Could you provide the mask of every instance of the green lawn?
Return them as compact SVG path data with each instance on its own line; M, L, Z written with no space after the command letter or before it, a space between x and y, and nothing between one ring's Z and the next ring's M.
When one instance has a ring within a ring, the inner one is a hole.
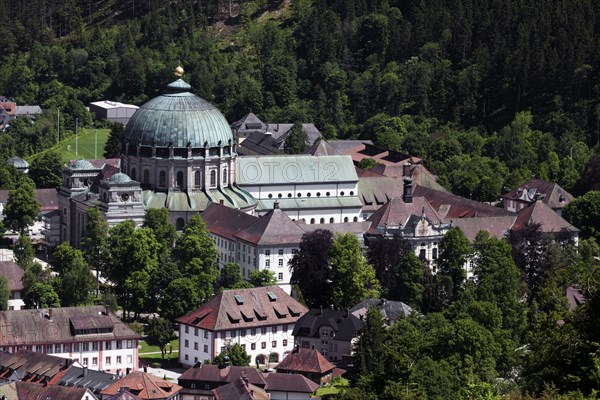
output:
M342 388L348 387L349 383L347 379L343 378L337 378L329 385L325 387L321 387L316 391L316 395L319 397L327 395L331 395L339 393Z
M104 147L110 133L110 129L81 129L77 138L77 144L75 136L70 137L67 139L60 142L55 148L61 153L62 159L64 162L77 159L103 159Z
M139 343L141 347L140 351L139 349L139 354L141 355L145 353L151 353L160 352L160 350L158 346L152 346L148 344L143 340L142 339ZM172 345L173 352L178 351L179 342L178 339L175 339L170 342L171 347ZM166 350L167 348L167 353L169 350L169 345L167 345ZM160 358L160 354L158 354L159 359Z

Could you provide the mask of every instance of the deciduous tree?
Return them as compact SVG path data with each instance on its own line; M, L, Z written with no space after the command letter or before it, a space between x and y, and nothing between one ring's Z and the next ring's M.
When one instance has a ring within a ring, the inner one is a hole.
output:
M166 347L175 336L171 322L165 319L159 318L150 319L146 328L145 327L146 340L148 344L160 347L161 353L161 357L163 360L166 352Z
M59 244L54 253L55 263L55 269L59 276L59 293L61 300L62 306L75 306L85 304L88 300L92 291L95 286L95 281L90 269L84 259L83 254L80 250L72 248L67 242Z
M232 345L225 346L225 349L218 354L213 360L213 364L221 366L225 365L234 366L247 366L250 364L251 358L242 347L239 343L235 343Z
M29 174L35 183L37 188L55 188L61 185L62 177L62 161L60 153L54 150L49 150L34 158L29 169Z
M5 216L4 223L12 230L21 234L39 218L40 210L40 204L35 197L35 187L34 182L29 178L24 176L19 179L16 189L9 192L8 200L3 212Z
M329 256L333 240L333 234L328 230L319 229L303 235L302 240L299 246L299 252L292 259L290 265L290 269L292 273L291 283L298 286L308 306L313 307L326 306L331 304L332 292L331 281L332 277L329 262Z
M438 262L439 267L442 274L450 277L452 284L452 298L456 299L463 288L463 285L466 278L466 263L472 251L468 240L460 228L454 226L446 233L440 242L440 254Z
M10 291L7 278L4 276L0 276L0 310L4 311L8 309L8 301L10 297Z
M96 296L99 296L99 282L100 272L105 273L107 263L108 263L109 252L107 247L109 231L109 226L103 215L97 207L91 207L86 210L87 219L84 236L82 239L82 246L84 256L89 266L95 271L97 284L96 292Z
M332 243L329 261L332 267L332 280L331 284L333 288L332 301L336 307L347 308L351 307L368 298L378 298L381 292L381 285L375 275L375 271L372 265L367 262L366 257L362 254L358 238L352 233L345 234L336 234Z
M261 270L255 270L251 271L249 279L250 284L254 287L267 286L277 285L277 279L274 272L266 269Z

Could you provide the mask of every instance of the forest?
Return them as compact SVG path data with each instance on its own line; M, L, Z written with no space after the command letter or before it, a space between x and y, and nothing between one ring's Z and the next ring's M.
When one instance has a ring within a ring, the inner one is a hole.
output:
M180 63L186 71L185 78L197 94L216 104L232 123L251 110L266 122L314 122L325 138L360 138L419 157L438 175L441 183L456 194L484 201L496 201L500 195L533 176L554 181L578 195L595 187L581 177L586 166L597 172L598 159L594 157L600 141L600 53L598 49L600 5L595 1L457 0L420 1L368 0L231 0L129 1L36 0L26 3L1 0L0 30L4 50L0 55L0 93L22 104L41 104L47 114L36 127L14 126L19 134L0 133L1 160L16 155L28 157L47 147L56 137L57 113L63 132L74 131L74 119L85 125L93 124L84 107L90 102L105 99L141 104L162 92ZM15 136L29 138L19 142Z
M503 194L533 177L554 181L580 198L564 215L578 226L587 225L577 248L569 241L548 242L533 228L505 241L480 234L475 244L477 280L468 281L456 270L473 251L459 231L448 236L441 255L441 273L432 277L401 243L391 243L397 254L389 259L377 257L392 250L371 248L359 262L382 296L407 302L421 313L385 330L377 313L369 313L351 375L352 387L337 397L343 399L595 399L600 387L600 280L599 267L600 165L600 2L589 0L226 0L31 0L27 2L0 0L0 37L4 38L0 61L0 95L14 98L18 104L38 104L46 111L33 123L19 118L0 134L0 163L15 155L30 158L56 143L59 126L62 136L74 132L76 119L82 126L106 126L92 118L85 108L91 101L115 100L139 105L163 92L177 64L186 69L183 77L198 95L214 103L232 123L251 111L268 122L314 122L325 139L362 139L421 158L449 191L462 196L495 204ZM329 266L329 256L350 270L358 258L348 255L330 239L332 253L322 252L320 262ZM577 282L588 302L571 311L564 295L565 288ZM198 265L181 263L186 272L177 280L178 292L192 292L196 289L185 279ZM13 189L15 177L0 168L0 187ZM135 313L153 304L125 304ZM36 296L46 295L48 282L40 282ZM302 291L311 305L309 287L320 287L313 281ZM118 275L113 279L131 283L144 281ZM78 304L80 299L61 299L62 304ZM132 227L123 225L121 234L130 236ZM65 246L64 259L75 258ZM40 183L38 187L55 185L56 180ZM323 296L331 286L315 294Z

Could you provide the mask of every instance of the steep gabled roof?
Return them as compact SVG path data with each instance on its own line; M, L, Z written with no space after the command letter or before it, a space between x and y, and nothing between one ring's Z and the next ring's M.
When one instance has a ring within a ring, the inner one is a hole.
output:
M504 195L503 198L508 200L515 199L530 202L540 200L546 204L551 208L556 210L564 208L566 205L574 199L572 195L556 183L539 179L533 178L522 185Z
M18 291L23 291L24 287L22 280L24 273L23 269L19 265L12 261L0 261L0 276L5 276L8 282L8 287L11 292Z
M290 296L278 286L269 286L244 289L226 290L218 294L197 309L177 319L177 322L207 330L216 331L286 324L293 325L307 310L304 306Z
M250 112L240 120L233 123L232 125L235 129L244 130L262 130L266 129L266 124L261 121L254 113Z
M540 200L535 201L535 202L519 211L513 229L518 230L530 224L540 224L541 231L545 233L557 233L563 231L574 232L578 232L579 230L565 220L558 214L547 204Z
M469 218L460 218L452 220L452 226L459 227L472 244L475 240L476 236L479 231L487 231L492 236L500 239L505 238L507 233L514 225L517 219L517 215L508 215L504 216L477 217Z
M309 394L314 392L321 386L302 375L298 374L268 373L266 377L267 384L265 388L268 392L275 391L305 393Z
M58 209L58 194L57 190L53 188L54 189L35 189L35 198L40 204L40 211L50 211ZM6 204L8 200L10 190L0 190L0 202Z
M420 196L425 197L430 204L438 211L438 215L446 222L450 222L455 219L460 218L499 216L514 215L512 212L488 204L465 198L446 192L440 191L417 185L413 189L413 196L416 197Z
M14 400L82 400L87 392L90 400L98 399L85 388L76 388L60 386L45 386L41 384L17 381L6 385L0 386L0 395L6 395L7 399Z
M12 327L10 332L0 332L0 345L4 346L44 344L53 343L66 343L74 341L79 341L127 339L138 339L139 335L134 332L113 314L107 311L105 306L91 306L87 307L68 307L49 309L0 311L0 325ZM99 323L105 326L111 323L113 327L112 332L94 333L79 335L72 330L72 321L76 321L76 324L83 323Z
M367 233L373 234L382 229L391 228L405 228L411 217L420 217L424 216L429 222L435 225L443 223L436 211L424 197L414 197L411 203L406 203L400 198L396 197L387 202L368 219L372 223Z
M165 399L170 398L181 390L181 386L148 374L141 371L135 371L114 382L100 392L104 396L109 396L117 394L121 388L127 387L129 391L135 394L142 399Z
M90 389L92 392L97 393L112 384L117 378L117 376L103 371L97 371L72 365L66 370L62 371L53 378L50 382L51 385L57 384L59 385L75 387L84 387Z
M178 378L179 382L184 381L210 382L217 383L229 383L238 380L243 376L245 376L248 382L259 387L265 387L266 381L262 374L257 369L252 367L232 366L228 366L224 368L221 368L217 365L204 364L192 367L187 370Z
M17 378L21 380L32 382L42 382L49 381L67 367L67 360L60 357L30 351L22 349L12 354L1 352L0 365L2 371L0 378L4 380L13 379Z
M403 302L384 299L369 298L361 302L350 309L350 313L355 316L362 319L367 313L369 308L375 307L379 309L382 315L383 319L390 323L394 322L401 318L410 316L414 310L409 306Z
M249 226L233 235L238 238L257 245L297 244L301 242L302 236L305 232L280 209L277 208L270 211L265 215L259 218Z
M211 203L201 215L207 225L208 230L212 233L233 240L235 239L235 234L241 230L247 228L257 221L258 218L236 209L215 203Z
M264 389L249 383L240 378L235 381L228 384L212 390L212 392L216 400L269 400L270 396Z
M294 327L293 336L312 337L319 337L319 331L321 327L330 327L334 332L335 339L344 340L350 340L356 333L362 324L360 320L355 315L350 314L348 310L342 310L322 309L316 308L310 310L297 321Z
M291 352L277 365L277 372L315 373L320 374L326 374L332 371L336 366L330 362L316 349L310 349L298 348Z

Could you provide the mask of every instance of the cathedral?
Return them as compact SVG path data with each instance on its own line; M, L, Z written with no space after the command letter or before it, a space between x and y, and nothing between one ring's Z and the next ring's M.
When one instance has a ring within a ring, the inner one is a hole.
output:
M282 210L294 220L338 222L357 220L360 214L361 204L358 194L358 178L350 156L319 156L303 155L290 158L285 156L245 157L238 157L236 138L227 120L213 104L193 94L190 85L181 78L183 71L179 66L176 71L177 79L167 86L165 93L148 101L135 112L126 126L120 160L77 160L64 167L62 184L59 189L60 239L79 247L85 229L87 208L99 207L111 227L125 220L132 220L140 226L147 208L167 208L172 222L179 231L192 216L205 210L211 203L222 204L252 215L262 215L272 209L276 200L280 200Z

